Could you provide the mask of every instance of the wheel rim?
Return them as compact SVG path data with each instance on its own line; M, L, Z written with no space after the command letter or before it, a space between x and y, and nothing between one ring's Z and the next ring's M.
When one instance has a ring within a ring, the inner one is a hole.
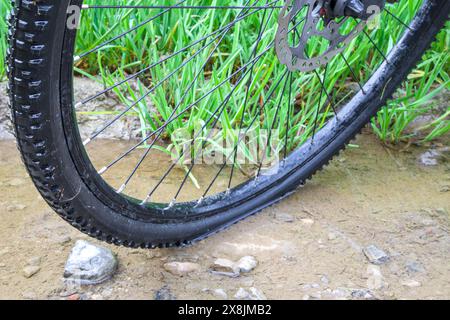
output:
M277 181L272 178L277 176L276 174L272 176L271 175L259 176L258 180L253 179L240 186L235 191L233 188L229 188L240 184L238 183L231 185L232 184L225 185L225 190L219 190L216 194L216 196L208 197L208 193L212 190L209 186L204 188L208 192L202 195L193 199L187 199L196 201L192 202L186 202L178 203L181 198L180 194L183 188L189 181L189 175L184 175L180 184L181 188L177 190L175 196L169 196L168 201L152 201L152 198L143 200L150 200L145 202L145 207L148 207L162 209L171 209L174 211L178 210L184 212L187 210L192 211L192 208L196 207L201 209L203 205L209 205L218 201L222 201L228 197L241 193L252 192L250 191L258 186L264 186L269 188L272 182ZM321 138L320 133L320 129L328 125L331 126L338 118L334 117L334 111L332 114L322 115L320 106L322 105L324 101L335 101L334 97L330 97L331 93L322 89L326 86L327 80L327 72L333 71L333 67L326 67L322 76L314 69L313 78L316 78L316 87L321 88L320 92L320 96L316 101L317 107L311 107L306 113L310 114L310 118L314 119L314 123L310 125L310 132L301 137L302 142L297 145L303 147L303 152L306 150L311 150L311 155L315 146L314 139L318 145ZM278 83L278 90L285 93L281 94L282 100L278 99L272 99L274 100L267 99L267 102L271 102L274 107L270 110L266 111L272 111L272 119L276 119L281 118L281 112L280 112L283 101L291 100L293 96L292 90L286 90L288 81L294 79L293 73L289 73L285 72L280 69L279 74L281 78L277 81L273 81L274 85ZM299 159L298 151L301 149L297 148L297 153L289 155L288 148L282 151L283 155L282 160L279 167L282 169L284 175L295 167L295 159ZM138 205L142 204L142 198L134 197L130 193L129 197L124 191L127 189L123 189L123 184L114 187L114 191L119 191L118 193L122 195L124 199ZM86 161L90 162L92 151L88 150L89 146L100 134L88 140L86 144ZM287 116L284 118L290 127L292 123L288 121L288 116L297 117L299 115L295 113L294 106L287 108ZM380 63L387 59L386 57L387 53L384 53L382 49L379 48L373 49L381 58ZM215 171L220 170L224 171L228 169L228 174L234 170L233 167L229 168L225 164L217 167ZM350 55L345 58L345 54L342 55L345 65L352 66L351 57ZM340 110L342 106L338 105L335 103L328 103L328 108L336 108L336 112ZM92 54L97 51L90 51L87 55L79 54L82 58L75 63L78 63L90 54ZM104 167L97 168L98 172L99 170L100 176L105 174ZM284 135L280 140L286 141L290 139L289 135ZM298 84L299 83L304 80L306 76L303 75L297 79ZM291 132L297 129L293 123L289 131L289 126L287 131ZM268 121L265 126L271 129L273 121ZM149 154L148 150L154 151L154 149L148 148L143 152L144 156L147 152L147 154L144 158ZM368 39L374 35L364 32L364 36ZM355 76L355 70L351 70L349 69L348 74ZM258 165L257 172L261 173L262 166ZM318 125L319 117L323 118L321 121L323 125ZM267 90L266 97L271 96L270 91L272 90ZM130 181L135 177L136 172L132 173ZM75 108L80 107L80 101L75 104ZM245 10L236 6L233 10ZM358 81L358 87L362 88L363 84ZM231 97L230 92L234 94L236 90L234 92L231 88L228 93ZM258 57L260 53L255 53L252 57ZM258 119L253 113L251 119ZM310 144L309 149L305 149L306 144ZM216 178L215 183L218 180L215 173L212 178ZM118 115L125 115L122 110ZM271 108L261 108L265 111ZM106 8L96 8L99 10L103 10ZM163 11L167 9L164 8L158 8ZM399 23L404 29L407 27ZM256 1L261 2L268 3L268 1ZM155 202L165 203L163 204L156 204ZM366 75L367 79L370 75L369 73ZM248 81L245 77L242 81ZM264 16L263 12L261 11L261 16ZM263 21L270 21L268 18ZM372 43L373 40L366 40ZM276 10L281 10L278 6ZM283 87L284 87L285 91L281 91ZM389 16L394 13L388 13ZM230 159L232 157L235 155L230 155ZM142 159L142 156L136 160ZM200 203L197 201L200 197ZM214 43L210 46L214 47ZM241 69L237 68L238 72ZM106 181L109 187L110 184ZM401 3L397 5L402 5L402 1ZM139 164L142 165L143 161ZM263 8L261 6L257 8ZM231 191L227 191L228 188ZM154 195L150 192L149 194ZM82 103L86 101L81 101Z

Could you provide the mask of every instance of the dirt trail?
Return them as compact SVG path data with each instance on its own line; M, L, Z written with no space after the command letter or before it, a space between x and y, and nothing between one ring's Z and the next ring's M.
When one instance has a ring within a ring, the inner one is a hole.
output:
M342 299L373 298L403 299L407 298L436 299L450 299L450 237L449 233L450 189L450 167L447 162L427 169L418 165L417 157L426 150L411 147L408 152L387 151L373 136L365 134L355 142L361 147L348 150L302 189L283 202L225 231L190 248L147 251L110 247L118 256L120 266L117 274L111 281L95 287L67 288L62 281L64 265L71 248L77 239L88 239L60 219L46 205L34 189L20 161L13 142L0 142L0 298L37 299L68 299L66 297L88 299L153 299L157 296L195 299L199 298L214 299L217 295L213 290L221 288L231 300L240 288L256 287L269 299ZM259 265L249 274L235 278L211 274L209 267L217 257L235 260L247 255L255 256ZM198 263L202 269L185 277L175 276L165 271L162 265L170 261L188 261ZM391 257L388 262L377 267L371 266L361 249L372 244L385 251ZM30 263L37 264L39 271L29 278L24 276L23 268ZM90 240L103 246L107 245Z

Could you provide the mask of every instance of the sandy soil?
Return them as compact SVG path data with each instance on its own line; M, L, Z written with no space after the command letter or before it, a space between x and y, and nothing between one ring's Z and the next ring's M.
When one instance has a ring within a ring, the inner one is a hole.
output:
M112 280L98 286L73 288L65 285L62 279L64 265L75 240L88 238L71 228L49 209L34 189L21 163L13 142L0 141L0 299L146 299L165 298L216 299L215 289L223 289L231 300L240 288L256 287L269 299L403 299L411 298L428 299L450 299L450 237L449 233L450 189L450 166L446 162L434 167L421 167L416 159L426 150L412 147L404 153L384 148L371 135L365 134L355 142L361 147L348 150L301 190L283 202L222 233L189 248L151 251L120 248L109 246L119 257L119 270ZM259 264L251 273L235 278L212 274L208 269L216 258L238 259L247 255L253 255ZM199 263L200 270L184 277L176 276L164 270L163 265L170 261L186 261ZM362 251L363 247L373 244L390 255L389 261L379 266L372 266ZM24 276L24 266L37 264L39 271L29 278ZM103 246L108 245L89 240Z

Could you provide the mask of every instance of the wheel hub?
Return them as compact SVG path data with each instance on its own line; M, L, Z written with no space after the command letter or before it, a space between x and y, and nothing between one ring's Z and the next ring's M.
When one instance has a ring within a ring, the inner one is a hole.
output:
M286 65L290 71L297 71L306 72L314 70L328 63L335 56L343 51L348 45L364 28L369 17L366 15L367 9L372 5L376 5L384 7L385 0L366 0L362 2L358 0L286 0L285 5L281 11L278 21L278 29L275 41L276 51L278 58L282 64ZM325 39L329 48L314 56L307 55L308 43L313 38ZM342 30L349 17L359 18L361 20L357 24L351 31L344 34ZM302 26L300 31L297 23ZM294 44L292 38L297 38Z

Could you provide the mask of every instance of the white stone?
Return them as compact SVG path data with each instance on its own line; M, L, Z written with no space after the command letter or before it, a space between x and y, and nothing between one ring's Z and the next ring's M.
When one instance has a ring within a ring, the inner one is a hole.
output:
M239 270L240 272L247 273L251 272L254 268L255 269L258 264L257 260L252 256L246 256L242 258L236 263L236 264L234 268Z
M183 277L191 273L196 272L200 270L200 265L196 264L197 263L185 262L172 262L164 264L164 269L174 275Z

